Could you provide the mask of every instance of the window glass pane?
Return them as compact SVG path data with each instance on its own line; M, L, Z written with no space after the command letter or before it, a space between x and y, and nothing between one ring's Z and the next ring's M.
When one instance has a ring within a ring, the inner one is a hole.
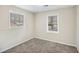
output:
M23 26L24 18L24 16L16 13L12 13L11 11L10 16L10 23L11 27L14 26Z
M58 31L58 27L57 20L57 16L48 16L48 31Z

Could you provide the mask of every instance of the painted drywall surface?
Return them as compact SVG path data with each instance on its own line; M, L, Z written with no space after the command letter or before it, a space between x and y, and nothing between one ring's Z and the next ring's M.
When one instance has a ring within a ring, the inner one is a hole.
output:
M0 52L1 52L13 46L13 45L17 45L17 44L32 38L33 36L33 21L34 17L33 19L33 14L29 12L18 8L13 6L0 6ZM25 21L24 19L25 24L24 22L25 26L24 24L23 28L12 28L14 29L9 28L9 21L8 23L9 19L9 10L11 10L17 12L23 13L25 16Z
M35 26L36 24L35 29L36 29L35 32L35 37L47 40L60 43L69 45L74 46L76 46L75 31L75 7L70 7L72 8L66 8L52 11L45 12L39 13L36 14L36 22ZM49 15L53 15L54 14L59 14L59 33L48 33L47 30L47 16Z
M77 19L76 24L77 28L76 26L76 38L78 40L76 40L78 52L79 50L79 6L77 6L76 9L76 14L77 18L75 19Z

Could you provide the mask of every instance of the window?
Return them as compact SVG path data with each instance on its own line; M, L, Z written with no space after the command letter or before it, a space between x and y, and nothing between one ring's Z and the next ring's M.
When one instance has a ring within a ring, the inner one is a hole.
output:
M9 16L9 23L11 24L9 24L11 28L22 27L24 24L24 15L21 14L16 12L10 11Z
M47 27L47 31L50 32L58 33L59 32L59 28L58 19L58 15L50 15L52 16L48 16Z

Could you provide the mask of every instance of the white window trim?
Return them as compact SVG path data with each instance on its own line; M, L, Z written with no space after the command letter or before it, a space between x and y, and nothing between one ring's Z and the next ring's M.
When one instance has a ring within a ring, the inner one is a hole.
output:
M50 14L52 15L47 15L47 32L50 33L59 33L59 14ZM49 31L48 28L48 16L57 16L57 21L58 27L58 31Z
M23 27L25 24L24 20L25 22L25 15L23 13L11 10L9 10L9 16L8 14L9 18L8 16L9 22L9 28L12 28L14 27L11 27L10 20L10 13L12 13L19 14L24 16L23 25L23 26L18 27L16 26L15 28L19 28Z

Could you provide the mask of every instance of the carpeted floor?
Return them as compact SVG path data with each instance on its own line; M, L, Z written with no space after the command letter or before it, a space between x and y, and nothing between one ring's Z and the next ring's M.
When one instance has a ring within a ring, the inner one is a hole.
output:
M19 45L4 52L2 53L77 53L78 52L76 48L72 46L65 45L53 42L43 40L34 38L35 39L32 39L24 43Z

